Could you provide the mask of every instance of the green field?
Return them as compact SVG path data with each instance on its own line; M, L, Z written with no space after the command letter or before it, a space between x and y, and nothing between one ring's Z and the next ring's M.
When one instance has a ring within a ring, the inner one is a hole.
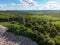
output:
M36 42L38 45L49 45L47 44L52 45L60 45L60 12L47 12L49 13L45 12L18 12L4 11L0 11L0 24L5 26L8 27L8 30L6 31L11 32L17 35L21 35L29 38Z

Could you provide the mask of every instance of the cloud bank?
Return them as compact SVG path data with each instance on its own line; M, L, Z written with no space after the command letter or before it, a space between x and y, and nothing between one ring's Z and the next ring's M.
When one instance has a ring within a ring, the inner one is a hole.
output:
M60 10L60 5L55 1L50 1L43 5L40 3L39 3L35 0L16 0L20 2L19 4L14 3L6 4L0 4L0 10Z

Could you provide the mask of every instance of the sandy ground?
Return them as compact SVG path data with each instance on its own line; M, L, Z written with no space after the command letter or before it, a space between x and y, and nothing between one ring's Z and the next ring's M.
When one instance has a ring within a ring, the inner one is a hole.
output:
M12 34L13 33L6 32L7 28L1 25L0 26L0 45L38 45L30 39L25 37Z

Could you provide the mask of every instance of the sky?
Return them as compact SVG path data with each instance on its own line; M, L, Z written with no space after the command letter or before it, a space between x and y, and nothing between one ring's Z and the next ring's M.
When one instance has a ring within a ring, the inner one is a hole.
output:
M60 0L0 0L0 10L60 10Z

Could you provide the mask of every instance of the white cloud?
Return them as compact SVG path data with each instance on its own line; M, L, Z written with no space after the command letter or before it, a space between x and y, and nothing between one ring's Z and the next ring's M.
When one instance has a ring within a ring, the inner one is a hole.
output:
M44 5L41 4L36 1L32 0L20 0L21 3L23 8L27 10L31 9L32 10L60 10L60 7L58 3L54 1L50 1L48 2Z
M37 10L41 8L41 6L37 1L31 0L18 0L21 2L22 6L22 8L25 8L25 10L29 10L29 9L33 10Z
M14 3L12 3L8 5L12 6L16 6L16 4Z
M22 3L26 2L29 3L33 2L33 0L32 0L18 0Z
M45 9L48 10L59 10L60 8L59 4L54 1L50 1L46 3L48 4L45 5Z
M9 5L5 4L0 4L0 7L7 7Z

